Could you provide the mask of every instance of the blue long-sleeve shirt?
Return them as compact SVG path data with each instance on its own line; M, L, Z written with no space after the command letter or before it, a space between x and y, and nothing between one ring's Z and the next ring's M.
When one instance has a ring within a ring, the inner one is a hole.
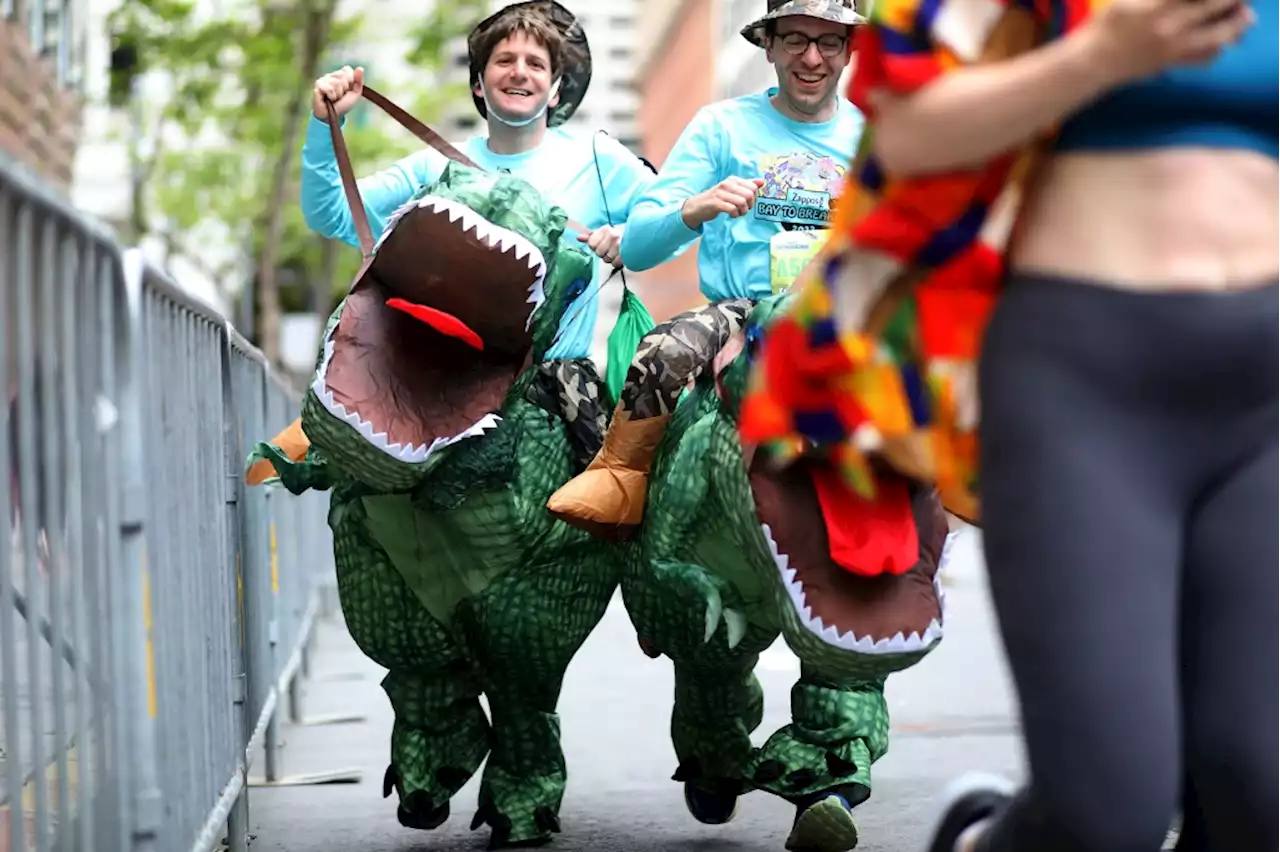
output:
M514 155L492 153L484 136L473 136L459 147L483 169L507 171L529 182L578 223L592 230L607 224L624 225L637 198L656 177L646 164L611 136L559 127L549 129L542 143L532 151ZM358 239L343 189L327 124L312 116L309 122L302 152L301 207L307 226L322 235L358 246ZM382 170L357 181L375 239L382 232L391 214L422 187L438 180L449 160L430 147L410 155ZM547 358L586 358L591 354L599 303L598 291L611 270L599 260L592 285L569 308Z
M703 107L678 139L660 170L658 178L634 205L622 239L622 253L628 269L643 270L656 266L701 237L698 265L701 293L709 300L762 297L771 293L771 255L793 250L798 232L826 226L831 200L838 195L864 126L863 115L849 102L841 97L836 117L824 123L802 123L784 116L770 102L777 88ZM766 181L751 211L735 219L723 214L693 230L680 217L684 201L732 176Z

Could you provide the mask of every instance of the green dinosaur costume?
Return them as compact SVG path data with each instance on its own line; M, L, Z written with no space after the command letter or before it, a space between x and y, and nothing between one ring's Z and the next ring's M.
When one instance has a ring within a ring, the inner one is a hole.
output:
M689 810L705 823L727 822L739 794L756 788L783 797L798 806L788 849L827 852L852 849L858 838L850 810L871 795L871 767L888 749L889 721L883 690L887 675L918 663L942 639L943 595L937 575L949 530L936 493L901 481L902 517L851 496L817 460L778 472L756 463L740 442L736 418L756 340L784 297L775 296L754 305L745 300L716 303L691 311L655 328L641 343L628 383L638 397L620 402L637 421L672 415L656 452L636 555L622 582L624 602L646 653L671 657L675 670L675 697L671 731ZM801 676L791 695L792 721L754 749L749 737L762 720L763 693L753 671L760 654L781 635L801 662ZM685 376L700 374L693 390L679 393Z
M302 447L260 443L251 459L268 461L290 492L330 488L339 595L350 633L366 654L389 670L383 685L396 712L385 790L399 793L399 819L409 827L433 829L448 817L450 800L487 758L474 827L491 826L491 846L541 844L557 831L566 775L556 708L565 668L605 611L622 573L607 547L549 515L544 506L552 492L584 467L599 447L607 417L602 384L590 360L542 362L567 307L591 280L594 258L570 237L562 237L567 217L524 181L453 164L393 217L357 282L327 324L313 382L302 403ZM491 719L480 705L485 694Z

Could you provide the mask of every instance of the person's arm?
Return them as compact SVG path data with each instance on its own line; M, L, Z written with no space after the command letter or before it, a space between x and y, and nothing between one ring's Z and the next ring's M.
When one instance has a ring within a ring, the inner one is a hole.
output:
M301 208L307 225L322 236L359 246L351 212L345 196L329 129L327 123L310 116L301 156ZM375 240L381 233L390 215L422 186L438 179L443 172L445 158L433 149L426 149L405 157L388 168L356 181Z
M715 186L720 179L719 151L720 147L718 129L711 114L705 109L700 111L676 142L657 176L630 208L621 244L623 262L627 268L639 271L652 268L674 257L695 241L702 234L702 227L690 228L683 219L682 208L686 200Z
M1090 60L1092 50L1087 39L1070 36L1007 61L959 69L945 74L910 95L896 96L883 89L872 92L871 105L874 111L874 154L889 173L904 176L978 167L997 156L1020 147L1058 121L1099 96L1113 84L1107 71Z

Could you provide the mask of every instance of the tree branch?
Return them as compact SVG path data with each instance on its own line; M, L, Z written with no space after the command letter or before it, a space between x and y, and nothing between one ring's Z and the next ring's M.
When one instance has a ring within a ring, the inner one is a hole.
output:
M277 261L284 225L283 213L290 170L295 156L310 95L308 84L314 79L336 7L336 0L323 0L316 9L308 2L304 13L306 21L304 29L301 70L286 116L283 135L273 170L269 198L264 217L264 240L258 266L258 291L261 335L258 342L270 364L277 363L279 355L280 306L277 277Z

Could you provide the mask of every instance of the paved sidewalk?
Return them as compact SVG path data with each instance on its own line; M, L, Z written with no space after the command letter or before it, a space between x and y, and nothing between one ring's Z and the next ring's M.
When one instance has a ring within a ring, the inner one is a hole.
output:
M699 826L684 811L680 786L669 779L676 764L667 735L672 685L670 661L648 659L640 653L620 601L616 602L568 672L561 707L570 777L562 817L564 831L549 848L558 852L641 852L645 850L761 852L781 850L793 814L787 804L759 793L744 798L736 821L724 827ZM936 793L954 776L974 767L1020 777L1021 759L1011 692L990 614L976 536L966 532L959 542L948 580L950 619L946 641L921 666L889 680L895 732L889 755L877 764L875 794L858 812L864 852L921 852ZM387 764L391 710L379 683L383 672L360 654L337 616L321 622L304 702L306 717L358 713L367 718L356 724L286 726L283 765L290 775L355 768L363 772L361 783L253 789L250 802L256 852L409 852L413 850L476 850L485 848L487 831L468 832L479 779L475 779L455 798L452 819L436 832L417 834L396 824L394 800L381 799L382 776ZM757 735L760 740L786 720L790 687L798 672L797 660L782 645L765 653L758 671L767 694L766 718Z

